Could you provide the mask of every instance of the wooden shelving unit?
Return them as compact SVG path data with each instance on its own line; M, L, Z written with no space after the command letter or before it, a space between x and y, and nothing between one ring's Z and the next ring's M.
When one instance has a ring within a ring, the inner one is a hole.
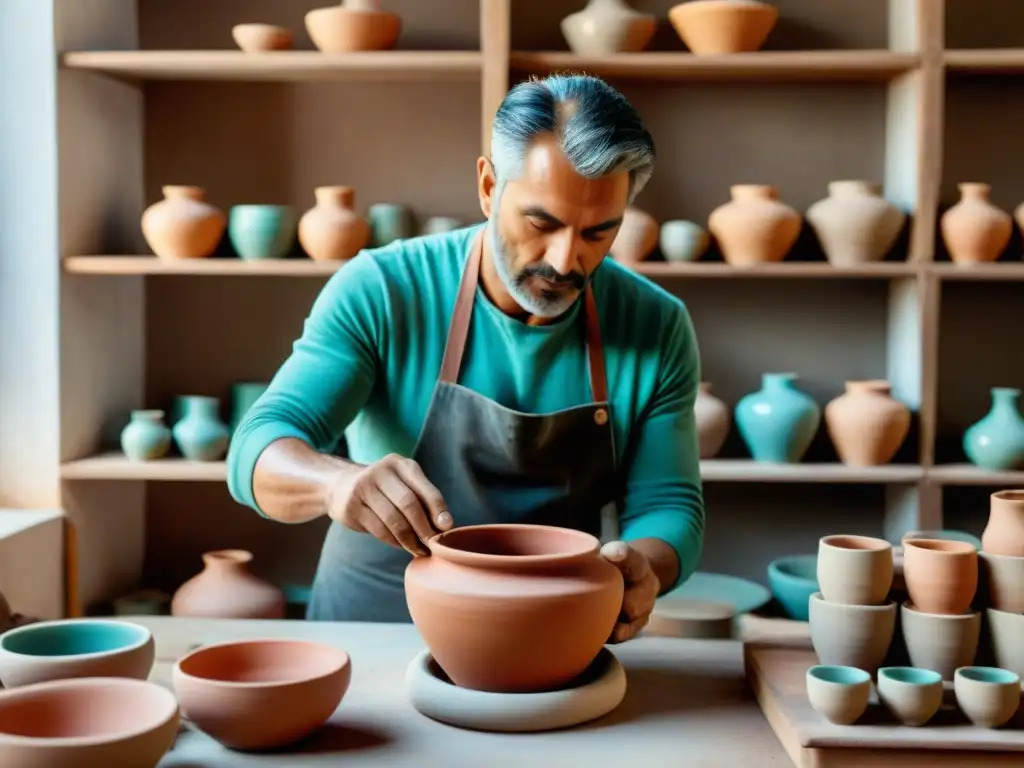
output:
M885 377L915 413L915 428L898 465L861 469L838 465L823 431L804 464L779 467L747 461L735 429L720 458L702 463L708 498L708 531L702 568L763 579L764 565L775 556L814 549L818 536L842 530L898 537L904 530L956 523L977 531L984 521L978 510L990 490L1024 484L1024 473L988 473L966 465L957 443L965 427L985 414L990 386L1024 384L1024 367L1010 354L1024 315L1018 284L1024 277L1019 236L1001 263L968 269L950 264L937 234L939 215L955 198L958 181L989 181L1005 209L1024 201L1024 175L1015 158L1024 48L980 48L992 25L1012 26L1021 13L1011 0L995 0L1005 19L966 13L963 0L911 0L826 4L778 0L782 19L762 53L701 58L687 53L665 22L650 52L584 59L566 52L557 23L583 1L479 0L478 4L389 0L386 5L404 17L401 51L324 57L302 35L302 16L316 1L137 0L134 16L113 0L91 3L88 15L74 0L58 0L61 250L61 488L82 549L69 580L70 612L144 581L169 587L191 574L202 550L229 545L252 548L265 575L285 583L311 577L323 526L280 527L236 506L226 493L223 463L198 464L174 459L135 465L110 450L131 408L164 406L174 394L226 395L232 381L268 379L288 353L322 281L344 266L299 259L254 263L227 258L169 263L149 255L137 222L164 183L197 183L223 209L242 202L286 203L304 211L317 184L351 183L361 208L378 201L404 202L420 217L439 213L480 220L471 167L487 148L492 115L511 83L531 75L580 70L607 77L639 108L658 145L659 168L638 203L658 218L704 220L738 182L772 183L800 211L825 195L830 180L860 178L884 183L885 195L911 215L906 236L887 262L842 270L825 263L812 238L803 237L791 261L749 269L732 269L713 254L695 265L648 261L633 268L685 299L697 326L704 377L729 404L758 387L761 372L793 370L821 406L841 392L844 380ZM299 32L297 51L254 57L232 50L229 27L243 18L285 24ZM664 16L672 0L635 0L633 6Z

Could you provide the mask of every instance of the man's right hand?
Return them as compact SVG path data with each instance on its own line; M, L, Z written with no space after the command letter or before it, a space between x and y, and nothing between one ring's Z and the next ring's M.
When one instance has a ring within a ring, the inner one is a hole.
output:
M439 491L427 478L415 461L393 454L369 465L352 465L332 492L328 513L331 518L353 530L366 533L391 546L405 549L415 556L430 554L425 542L430 538L452 527L453 521L446 504Z

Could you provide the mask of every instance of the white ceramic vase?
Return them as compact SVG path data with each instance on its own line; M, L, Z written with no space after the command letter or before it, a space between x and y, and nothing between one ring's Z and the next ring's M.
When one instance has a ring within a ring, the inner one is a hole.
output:
M640 52L647 46L655 31L657 22L653 15L641 13L633 9L623 0L590 0L584 9L569 15L561 21L561 30L571 51L578 55L599 56L625 52Z

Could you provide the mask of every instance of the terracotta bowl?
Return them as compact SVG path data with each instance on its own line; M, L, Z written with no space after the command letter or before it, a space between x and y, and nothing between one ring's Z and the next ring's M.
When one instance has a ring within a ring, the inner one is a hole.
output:
M154 643L150 631L143 626L125 621L102 619L71 619L35 623L13 629L0 636L0 681L7 688L60 679L92 677L121 677L145 680L149 676L154 660Z
M325 53L344 53L360 51L390 50L396 46L401 30L401 18L392 13L378 10L364 10L340 5L310 10L305 17L305 27L316 48ZM358 5L350 0L349 5Z
M178 704L171 692L157 684L122 678L90 678L47 682L0 692L0 765L40 768L82 768L88 766L131 766L135 768L153 768L171 747L177 735L179 724Z
M282 639L258 639L209 645L198 649L179 660L173 669L172 680L184 716L200 730L229 748L242 749L261 749L288 745L308 735L323 725L336 710L348 688L351 678L351 664L346 652L332 646L313 642Z
M692 53L699 55L713 55L757 51L762 47L777 21L779 14L778 9L772 5L754 0L689 0L669 8L667 17L679 36Z
M290 30L284 27L274 25L257 23L246 23L235 25L232 29L232 37L240 49L246 52L253 53L286 50L291 49L293 45L293 35Z

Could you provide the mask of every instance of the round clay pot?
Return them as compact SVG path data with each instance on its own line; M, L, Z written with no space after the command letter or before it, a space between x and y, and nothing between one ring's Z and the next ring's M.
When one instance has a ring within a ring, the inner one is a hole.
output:
M610 636L622 607L624 585L620 571L600 555L599 539L584 532L542 525L496 524L455 528L429 540L430 556L414 558L405 571L406 596L412 619L437 663L456 685L476 690L507 693L534 692L569 686L588 668Z
M923 612L908 601L901 606L900 619L901 631L910 661L914 667L932 670L941 675L944 680L952 680L956 668L974 663L981 630L981 615L978 611L959 614L936 614Z
M305 27L315 47L325 53L342 53L360 51L390 50L394 48L398 40L402 26L401 19L395 14L381 9L379 0L344 0L340 5L312 10L305 15Z
M993 554L984 551L979 553L979 576L984 596L984 604L997 610L1024 615L1024 557Z
M986 612L988 627L992 648L997 666L1020 675L1024 675L1024 620L1024 615L1020 612L1013 612L989 608Z
M131 420L121 432L120 439L122 450L127 458L134 461L145 461L159 459L168 453L172 440L172 433L164 422L164 412L160 410L136 410L131 412Z
M1013 222L1010 215L990 202L991 185L980 183L962 183L958 185L961 195L960 201L943 214L940 220L940 230L951 259L954 263L965 264L982 263L996 261L1007 247L1012 235Z
M700 382L694 408L697 426L700 455L700 459L710 459L718 454L728 434L731 424L731 413L729 407L722 401L712 394L712 384L708 382Z
M906 588L911 601L918 610L926 613L960 615L969 611L977 590L979 570L977 549L970 543L945 539L908 539L903 542L903 572Z
M226 230L227 219L223 212L204 201L205 193L200 187L169 185L162 188L164 199L148 207L143 214L141 221L142 231L148 245L159 258L168 259L203 258L213 255Z
M857 605L881 605L886 601L893 579L893 560L891 544L885 540L872 537L849 535L831 535L820 538L817 559L817 579L823 598L831 603Z
M328 186L315 189L316 205L301 216L298 227L298 238L304 250L313 260L342 260L352 258L368 245L370 238L370 225L365 219L354 212L355 193L352 188L344 186Z
M293 44L293 35L291 31L284 27L269 24L255 23L245 23L236 25L232 29L232 38L241 50L250 53L257 53L292 49Z
M248 569L248 564L252 559L252 554L243 550L222 550L205 553L202 557L205 569L183 584L172 597L171 612L174 617L278 619L284 618L286 602L282 591L252 575Z
M646 48L656 30L657 22L655 15L637 12L622 0L590 0L585 8L562 18L560 28L571 51L577 55L598 56L626 52L639 52Z
M877 690L880 701L902 725L916 727L926 724L938 711L942 703L944 691L942 676L935 671L910 667L885 667L878 670Z
M709 234L704 228L693 222L685 220L674 220L663 223L660 228L659 239L659 246L666 260L672 262L691 262L699 260L708 249L710 242Z
M1024 490L1004 490L992 494L990 498L990 511L987 523L982 535L982 551L988 554L1017 557L1024 557Z
M691 0L669 8L668 18L680 38L692 52L700 56L724 53L742 53L760 50L779 17L779 11L773 6L753 0Z
M809 606L809 620L813 648L821 664L857 667L873 675L881 665L889 649L895 631L897 606L892 600L882 605L845 605L826 601L819 592L811 596Z
M178 702L172 692L155 683L119 678L94 678L53 681L0 692L0 765L25 768L90 768L127 766L145 768L156 766L170 749L177 736L180 723Z
M647 258L657 246L659 237L659 224L650 214L630 205L626 210L622 222L610 249L611 256L618 261L627 262L640 262Z
M709 216L708 229L717 241L725 261L734 266L752 266L763 263L782 261L795 244L802 226L802 219L794 209L779 201L777 188L766 185L743 184L731 186L731 201L716 208Z
M862 716L868 705L871 688L871 676L863 670L848 666L826 665L816 665L807 670L806 677L806 684L809 703L814 709L832 723L839 725L851 725Z
M872 466L885 464L891 461L909 433L911 418L910 408L890 395L891 387L888 381L848 381L845 385L845 393L831 401L824 410L826 428L841 461L848 466Z
M285 639L258 639L219 643L203 646L180 659L172 670L172 683L184 715L200 730L230 749L251 750L285 746L309 735L322 726L336 710L350 685L352 668L349 657L343 650L322 643Z
M1007 670L989 667L965 667L955 671L954 690L957 704L966 716L977 726L988 728L996 728L1005 724L1015 715L1021 704L1021 679L1019 675Z
M837 266L848 266L881 261L892 249L905 223L906 215L882 196L880 186L870 181L832 181L828 186L829 196L811 205L806 214L806 219L815 232L829 262Z

